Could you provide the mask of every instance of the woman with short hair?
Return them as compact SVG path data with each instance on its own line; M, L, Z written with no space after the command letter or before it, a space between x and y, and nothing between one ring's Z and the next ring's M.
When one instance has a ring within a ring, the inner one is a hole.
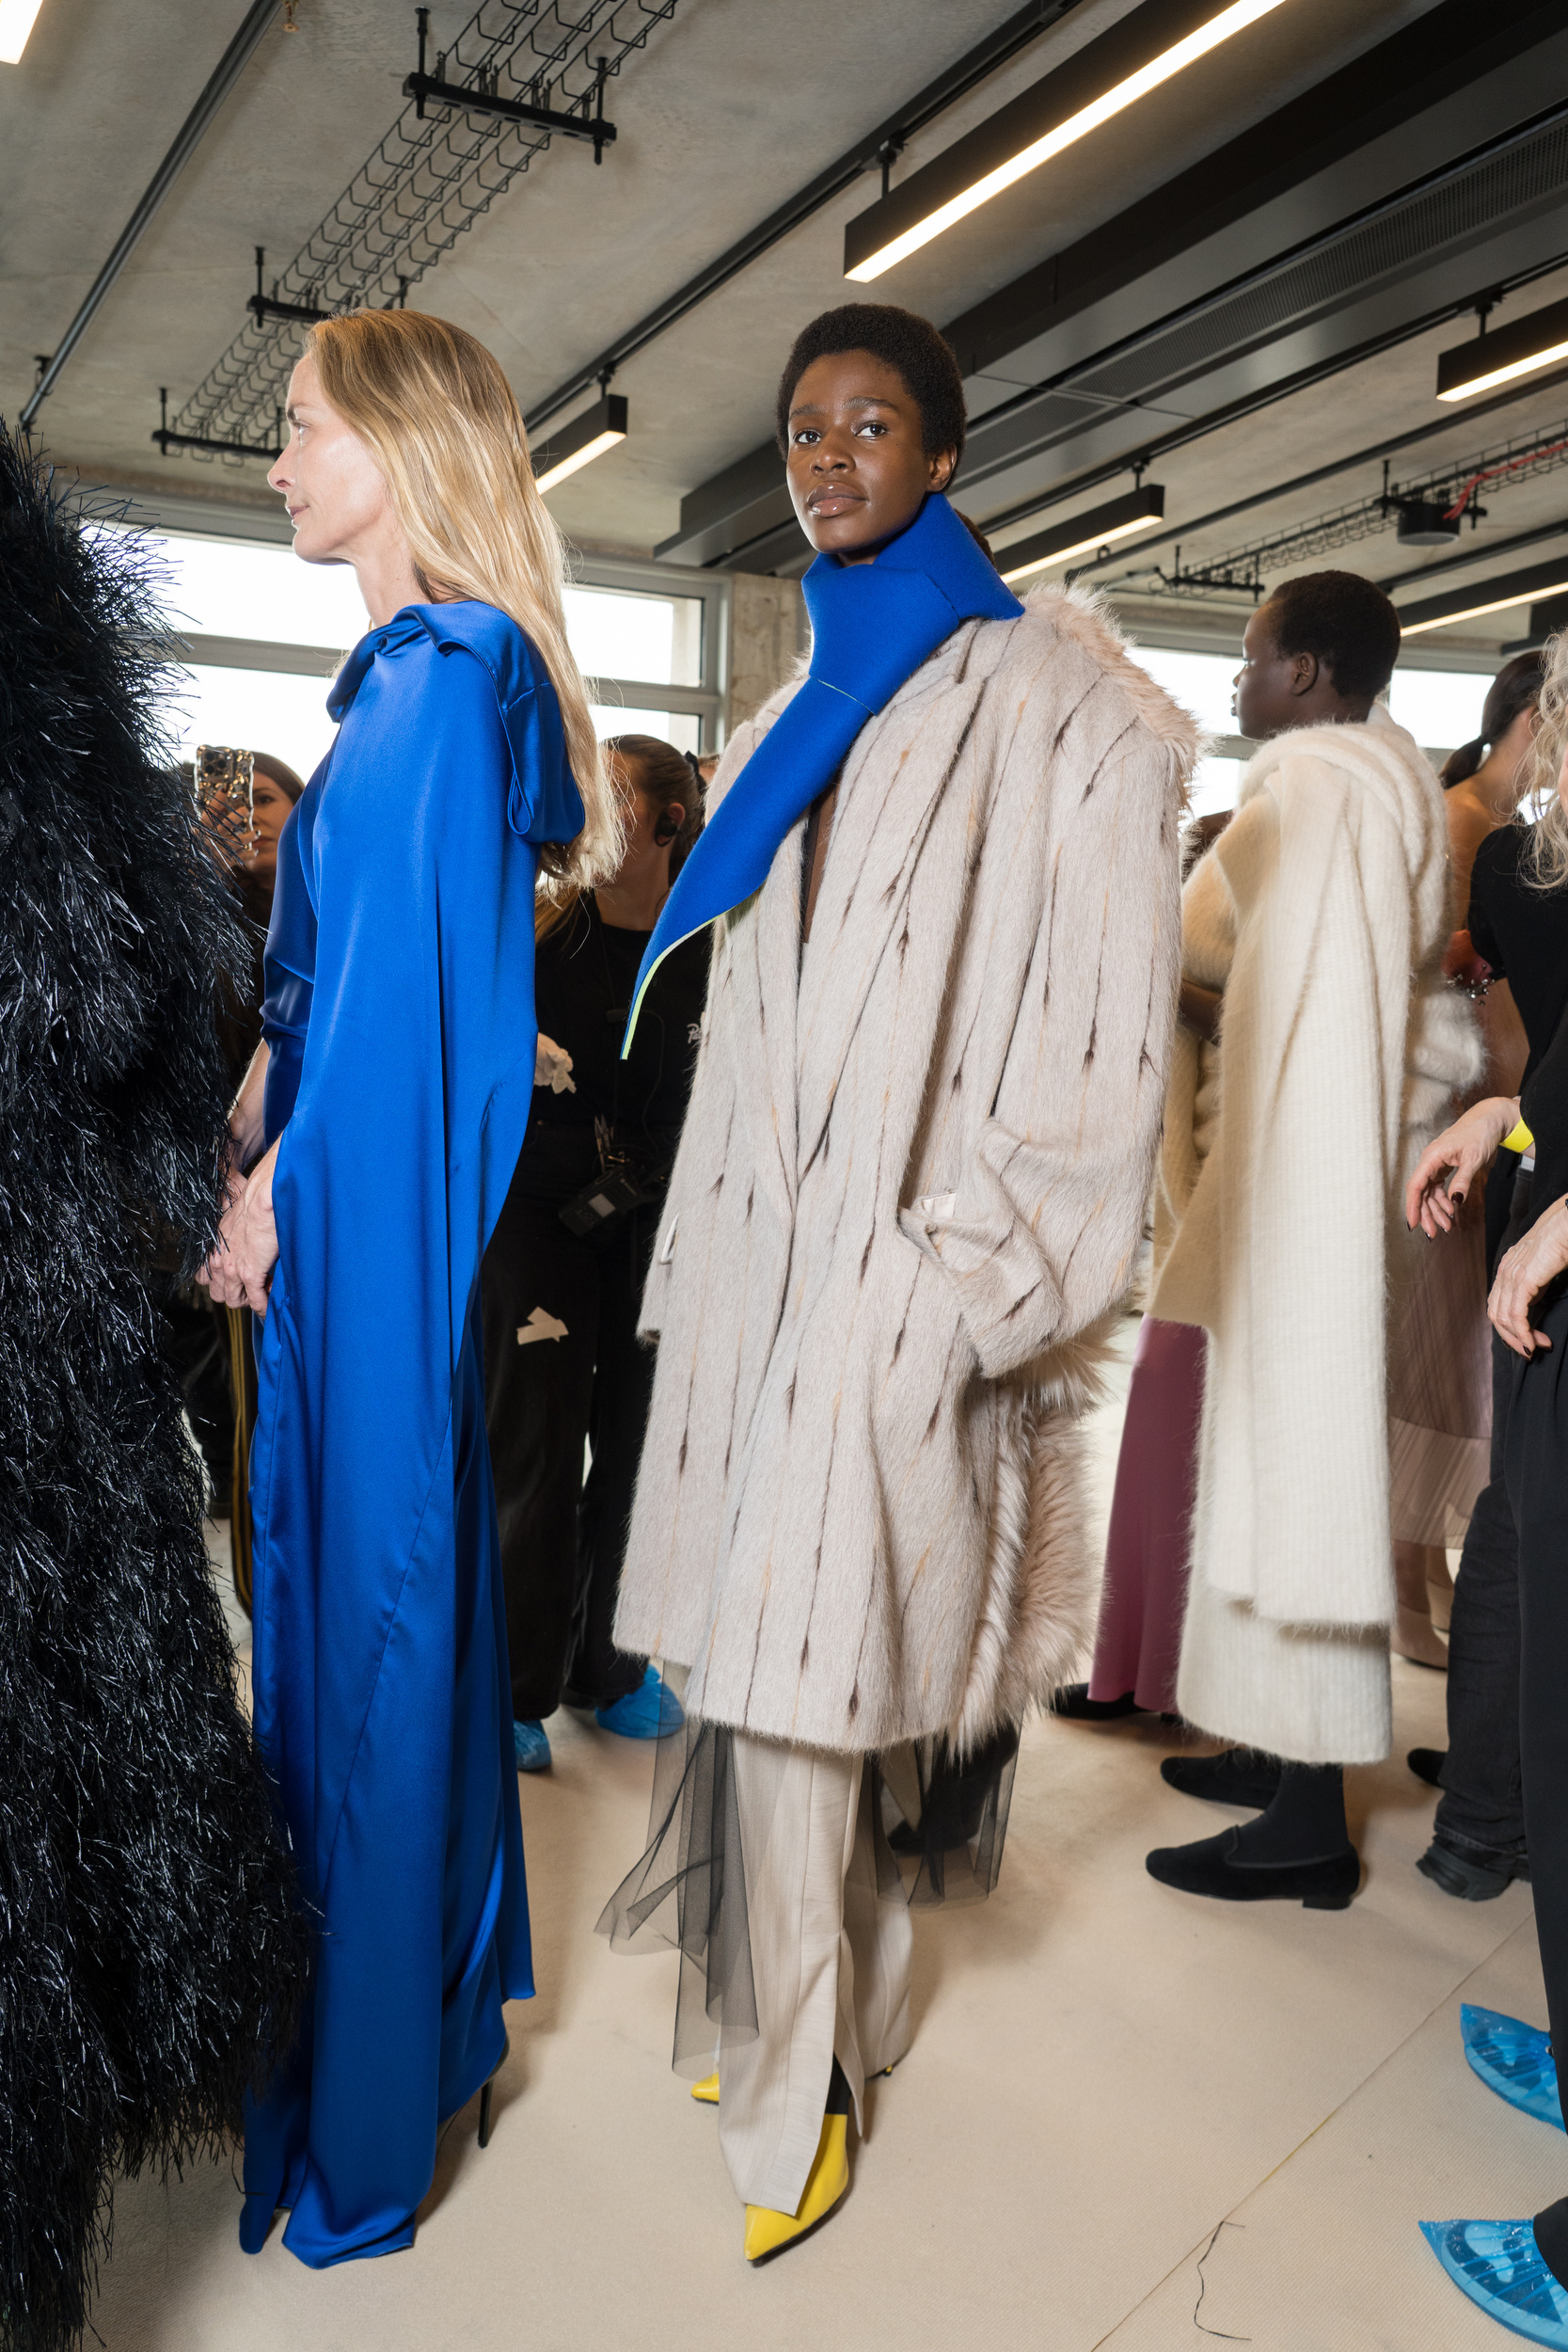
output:
M493 1495L484 1430L478 1267L522 1145L534 1079L533 930L536 876L557 887L590 882L614 865L620 828L563 624L562 544L534 487L520 411L495 358L464 331L413 311L357 311L315 327L289 387L290 445L268 477L285 498L304 561L353 563L371 620L327 698L341 732L285 829L267 960L266 1043L234 1109L234 1193L209 1274L215 1295L264 1315L253 1464L256 1725L321 1932L311 2009L298 2045L247 2119L242 2245L258 2250L279 2205L291 2210L284 2243L314 2267L406 2246L432 2178L438 2124L486 2086L505 2052L502 2002L532 1992Z
M894 307L853 304L822 315L797 341L779 389L779 441L797 514L817 557L804 580L814 636L810 665L735 735L713 786L708 821L654 930L641 987L669 946L716 921L705 1039L641 1320L659 1349L615 1633L623 1645L689 1670L689 1740L666 1742L649 1851L600 1923L622 1941L667 1930L691 1965L676 2052L708 2080L752 2262L772 2260L829 2216L847 2187L847 2132L868 2076L898 2060L910 2042L908 1898L889 1851L880 1797L899 1784L920 1889L993 1883L1022 1718L1063 1679L1083 1637L1091 1576L1082 1538L1075 1422L1103 1351L1095 1327L1129 1283L1150 1177L1177 991L1177 820L1196 735L1087 599L1050 587L1019 603L947 501L966 424L958 364L934 326Z

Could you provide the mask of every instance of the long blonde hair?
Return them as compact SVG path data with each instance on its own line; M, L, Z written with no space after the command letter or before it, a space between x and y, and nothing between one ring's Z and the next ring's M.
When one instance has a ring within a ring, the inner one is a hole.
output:
M1530 881L1541 889L1554 889L1568 882L1568 817L1557 786L1568 747L1568 629L1548 638L1542 651L1543 675L1539 706L1541 721L1531 747L1530 783L1520 807L1520 820L1530 822L1531 839L1526 862Z
M585 808L584 829L569 846L545 849L541 861L552 890L589 887L616 871L622 855L624 817L599 755L585 688L568 642L562 594L565 568L562 537L535 485L521 411L497 359L467 331L421 312L362 310L313 326L305 347L318 368L324 397L368 446L385 480L408 538L417 579L431 602L470 598L489 603L513 617L541 655L560 703L569 763Z

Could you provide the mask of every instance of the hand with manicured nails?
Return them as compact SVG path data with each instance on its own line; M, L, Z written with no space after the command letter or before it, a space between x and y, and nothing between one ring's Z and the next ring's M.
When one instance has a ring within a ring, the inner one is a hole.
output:
M1410 1178L1405 1196L1405 1216L1412 1231L1418 1225L1431 1240L1449 1231L1473 1183L1487 1170L1504 1138L1519 1120L1518 1098L1489 1098L1471 1107L1427 1148Z
M1546 1285L1568 1267L1568 1198L1557 1200L1500 1261L1488 1303L1488 1316L1498 1334L1513 1351L1529 1359L1538 1349L1550 1350L1551 1341L1531 1326L1529 1311L1533 1302Z

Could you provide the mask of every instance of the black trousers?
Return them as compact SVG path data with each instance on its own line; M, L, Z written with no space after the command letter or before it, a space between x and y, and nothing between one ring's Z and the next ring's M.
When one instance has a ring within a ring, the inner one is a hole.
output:
M1442 1841L1483 1862L1517 1857L1526 1851L1519 1729L1520 1678L1519 1543L1504 1465L1519 1359L1496 1335L1492 1341L1493 1408L1489 1482L1474 1505L1456 1580L1449 1629L1447 1699L1449 1748L1433 1832ZM1513 1212L1499 1247L1509 1247L1524 1229L1528 1214L1529 1178L1522 1175L1515 1185Z
M599 1169L592 1136L544 1133L527 1146L482 1265L487 1426L497 1492L515 1718L538 1721L553 1713L566 1692L575 1702L607 1706L639 1686L647 1661L617 1652L611 1638L615 1601L651 1396L654 1358L636 1337L636 1318L662 1208L661 1199L626 1213L591 1238L577 1238L561 1221L558 1209ZM584 1477L585 1444L593 1465Z
M1568 1286L1559 1283L1533 1316L1552 1345L1528 1362L1515 1356L1505 1454L1507 1486L1517 1529L1521 1647L1520 1735L1525 1816L1537 1926L1554 2050L1568 2053Z

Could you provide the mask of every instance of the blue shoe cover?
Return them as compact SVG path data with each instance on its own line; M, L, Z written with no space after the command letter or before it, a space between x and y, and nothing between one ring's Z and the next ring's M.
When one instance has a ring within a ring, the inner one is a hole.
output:
M1508 2015L1466 2004L1461 2008L1462 2039L1468 2063L1481 2079L1509 2104L1542 2122L1563 2129L1556 2067L1547 2034Z
M649 1664L641 1687L609 1706L594 1710L594 1720L601 1728L629 1739L647 1740L657 1738L679 1729L687 1720L677 1696L664 1685L657 1668Z
M1568 2352L1568 2292L1557 2280L1539 2253L1532 2220L1457 2220L1418 2225L1453 2283L1496 2322L1536 2344Z
M552 1762L550 1745L541 1721L514 1720L515 1756L517 1770L526 1772L535 1772L549 1770Z

